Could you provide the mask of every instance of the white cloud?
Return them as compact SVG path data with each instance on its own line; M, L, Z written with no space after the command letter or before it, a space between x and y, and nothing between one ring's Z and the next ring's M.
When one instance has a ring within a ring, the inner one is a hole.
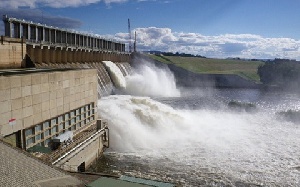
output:
M209 57L225 58L230 57L253 58L288 58L300 60L300 41L290 38L265 38L259 35L249 34L227 34L211 36L203 35L199 33L190 33L174 32L169 28L163 28L149 27L147 28L138 28L134 30L137 34L137 48L142 51L147 50L155 50L184 53L197 54ZM128 41L129 38L127 33L119 33L114 36L117 40Z
M129 1L127 0L70 0L66 1L50 0L1 0L0 7L0 8L4 8L4 7L8 8L12 8L16 9L22 7L27 7L34 8L44 6L56 8L75 7L84 6L95 3L102 2L107 3L105 4L116 3L121 3Z

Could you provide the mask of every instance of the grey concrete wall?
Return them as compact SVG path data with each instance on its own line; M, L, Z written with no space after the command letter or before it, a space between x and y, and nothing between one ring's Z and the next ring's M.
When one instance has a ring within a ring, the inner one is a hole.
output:
M81 151L79 152L73 157L69 159L63 164L61 166L62 169L70 171L77 171L77 168L81 163L85 162L85 168L87 169L96 159L100 157L100 156L104 150L104 144L103 146L102 136L99 136L98 138L87 146Z
M26 54L26 44L24 43L25 41L21 39L10 38L1 36L0 43L0 69L9 68L21 68L24 63L25 56Z
M1 118L0 123L0 136L6 136L13 133L52 118L76 108L83 106L88 103L95 102L95 106L97 103L97 71L93 69L86 69L82 70L57 71L38 73L29 73L20 75L6 76L0 76L0 114ZM9 120L16 119L15 124L9 124Z
M95 51L84 49L76 49L65 47L54 47L39 45L27 45L26 49L26 53L30 58L33 63L38 64L46 64L50 65L54 63L64 64L69 63L89 63L100 62L104 60L108 60L116 62L129 62L130 60L130 56L128 53L124 53L105 51Z

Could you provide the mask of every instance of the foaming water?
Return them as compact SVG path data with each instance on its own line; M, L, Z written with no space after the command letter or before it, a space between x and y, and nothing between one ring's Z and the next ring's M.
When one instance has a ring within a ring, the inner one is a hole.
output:
M140 65L139 69L132 74L128 76L126 76L126 80L127 86L125 90L126 95L127 94L141 96L145 96L166 97L176 97L180 96L180 92L176 87L176 82L173 74L167 69L162 69L150 64L147 65L145 64L141 65Z
M125 78L122 73L121 71L113 62L109 61L103 61L104 64L110 75L110 76L112 79L115 85L119 88L126 88L126 82Z
M270 186L300 186L300 172L297 168L300 164L299 156L300 152L299 136L300 132L299 125L277 120L274 116L260 111L256 113L234 112L225 109L211 110L206 108L193 110L185 109L175 109L168 105L163 104L150 98L118 95L104 98L99 101L98 106L100 115L109 120L110 128L111 154L117 157L118 162L122 162L132 165L138 165L139 167L128 168L128 166L123 168L119 165L121 172L128 172L132 175L152 178L171 181L180 183L184 186L198 186L203 184L214 186L222 185L237 186L243 184Z

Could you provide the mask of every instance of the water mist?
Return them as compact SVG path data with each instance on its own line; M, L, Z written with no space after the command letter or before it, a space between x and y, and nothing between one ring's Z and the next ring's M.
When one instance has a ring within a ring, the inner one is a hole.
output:
M244 185L253 186L296 186L300 184L300 172L297 168L300 164L300 147L299 140L300 128L289 122L277 121L274 115L260 109L255 113L239 112L228 110L225 105L215 109L207 108L187 109L164 104L148 97L140 97L145 95L158 97L179 96L179 92L176 88L174 77L167 71L154 67L146 66L139 69L136 74L126 77L126 88L122 88L128 95L116 95L103 98L98 103L99 114L109 121L111 147L107 154L111 153L110 157L117 156L116 162L126 163L122 169L122 164L118 168L135 176L163 180L169 180L180 183L184 186L198 186L202 185L217 186L223 185L234 186ZM193 98L196 104L199 99L195 93ZM129 165L140 166L130 168ZM141 170L135 168L149 168ZM259 107L264 107L262 102Z
M126 87L121 89L120 88L120 93L138 96L164 97L180 97L180 91L176 87L176 81L174 76L172 72L167 68L160 68L150 63L145 63L144 61L140 61L138 66L133 72L133 73L125 77L126 83Z

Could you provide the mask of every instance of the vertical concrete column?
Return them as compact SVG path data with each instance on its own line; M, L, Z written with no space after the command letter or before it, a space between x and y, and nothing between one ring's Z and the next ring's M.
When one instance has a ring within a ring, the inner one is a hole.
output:
M74 45L76 48L77 44L77 35L78 34L74 33Z
M38 41L38 33L39 35L38 31L38 27L36 26L35 26L35 41Z
M82 63L86 62L87 52L87 50L83 50L82 52L81 61Z
M28 45L26 49L27 53L33 62L37 61L36 60L36 59L33 46L29 45Z
M86 46L84 47L89 48L89 36L87 36L86 39Z
M92 55L91 58L92 56L91 62L96 62L95 57L96 59L96 52L92 51L91 54Z
M88 47L91 48L92 48L92 37L90 35L88 38Z
M50 48L50 63L56 63L56 49L54 48Z
M42 59L43 63L50 64L51 60L50 59L50 47L45 47L44 45L42 52Z
M42 27L42 41L45 42L45 37L46 39L45 34L45 27Z
M75 54L76 54L75 61L79 63L81 62L81 57L82 53L81 49L79 50L77 50Z
M94 64L96 62L98 62L99 57L98 59L99 56L99 52L97 51L98 52L94 52L93 56L93 60Z
M89 56L89 58L88 62L93 62L93 55L94 57L93 53L94 53L92 50L88 52Z
M67 63L68 61L67 62L67 57L68 49L66 48L67 49L62 49L61 52L61 63Z
M74 62L73 57L73 50L72 49L68 49L67 58L67 62L69 63L73 63Z
M71 42L69 41L68 38L69 33L67 32L66 31L64 35L65 39L65 43L68 44Z
M34 51L35 61L32 62L38 63L42 63L42 48L41 48L37 46L34 48Z
M8 21L8 16L7 15L3 15L2 20L3 20L4 28L4 35L9 37L10 35L10 31L11 31L9 22Z
M56 62L54 63L60 63L62 62L61 58L62 60L62 53L61 55L62 51L60 47L56 47L55 52L56 50Z
M79 52L79 50L77 49L73 51L73 62L76 63L78 62Z
M27 39L30 39L31 35L31 31L29 23L27 26Z
M108 52L106 52L108 51L104 52L104 56L103 57L104 59L102 60L109 60L108 56Z

